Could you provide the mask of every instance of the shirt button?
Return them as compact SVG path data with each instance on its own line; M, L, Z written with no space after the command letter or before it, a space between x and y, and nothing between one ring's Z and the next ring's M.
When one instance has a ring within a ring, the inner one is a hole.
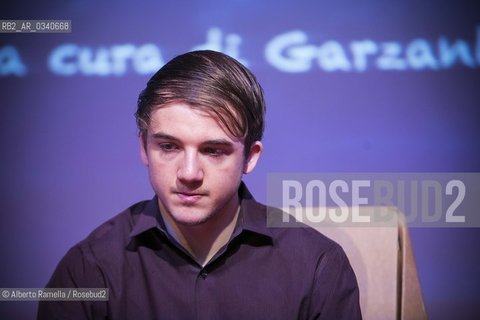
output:
M208 273L204 271L199 275L204 279L206 279L208 275Z

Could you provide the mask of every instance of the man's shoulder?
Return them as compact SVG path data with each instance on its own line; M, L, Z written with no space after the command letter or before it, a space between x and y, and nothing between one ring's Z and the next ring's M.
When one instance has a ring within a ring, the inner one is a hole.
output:
M110 265L118 265L124 260L126 247L130 240L130 233L132 229L148 202L149 201L143 201L135 204L113 217L96 228L85 238L70 248L60 261L48 284L49 287L64 287L73 286L96 287L105 285L103 277L105 266Z
M149 202L149 200L145 200L136 203L116 215L103 223L92 231L87 237L76 244L72 249L79 249L83 252L87 251L93 254L103 254L107 252L114 252L118 250L124 250L130 240L130 234L140 215Z
M319 231L305 224L292 220L291 223L280 223L288 213L276 208L256 203L252 213L257 215L257 219L265 219L266 227L266 234L270 235L272 242L271 250L271 255L276 262L291 269L301 268L304 275L309 275L316 276L320 271L327 276L338 271L350 269L348 259L346 254L342 247L336 242Z
M271 235L275 243L286 250L294 250L304 252L313 253L317 255L322 255L326 252L330 251L344 251L338 243L312 227L296 220L286 212L278 208L262 205L264 204L258 204L263 207L266 215L267 226Z

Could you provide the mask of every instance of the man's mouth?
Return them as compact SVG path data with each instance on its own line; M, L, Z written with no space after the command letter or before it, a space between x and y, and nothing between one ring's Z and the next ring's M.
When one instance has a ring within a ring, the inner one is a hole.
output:
M182 203L189 204L193 204L197 202L206 195L205 193L185 192L174 192L175 195L180 199Z

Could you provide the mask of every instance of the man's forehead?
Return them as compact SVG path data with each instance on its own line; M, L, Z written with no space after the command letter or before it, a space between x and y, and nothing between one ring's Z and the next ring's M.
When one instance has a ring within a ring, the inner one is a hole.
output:
M179 132L210 136L210 140L218 140L225 139L235 143L237 142L244 143L244 137L236 137L228 130L227 125L221 121L218 115L203 108L195 106L182 102L165 104L157 108L153 111L150 117L150 121L148 130L150 135L167 135L176 136Z
M190 113L192 112L199 116L207 118L211 118L212 120L216 120L216 117L211 113L206 111L206 109L199 106L192 105L188 103L181 101L174 101L169 103L157 106L153 110L151 114L151 119L157 118L163 114L169 114L182 112L183 113Z

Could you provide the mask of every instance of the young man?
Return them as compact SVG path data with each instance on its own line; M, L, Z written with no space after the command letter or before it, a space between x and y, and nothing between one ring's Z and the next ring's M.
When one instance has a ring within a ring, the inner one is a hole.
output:
M251 72L235 60L221 53L210 51L195 51L176 57L156 73L139 96L136 118L140 133L140 155L148 170L151 184L156 195L152 200L136 204L96 229L84 240L72 248L58 265L48 285L55 288L109 288L109 301L40 302L38 319L354 319L361 319L356 279L344 252L337 244L310 228L267 228L266 207L256 202L242 182L242 176L253 170L262 151L265 107L262 90Z

